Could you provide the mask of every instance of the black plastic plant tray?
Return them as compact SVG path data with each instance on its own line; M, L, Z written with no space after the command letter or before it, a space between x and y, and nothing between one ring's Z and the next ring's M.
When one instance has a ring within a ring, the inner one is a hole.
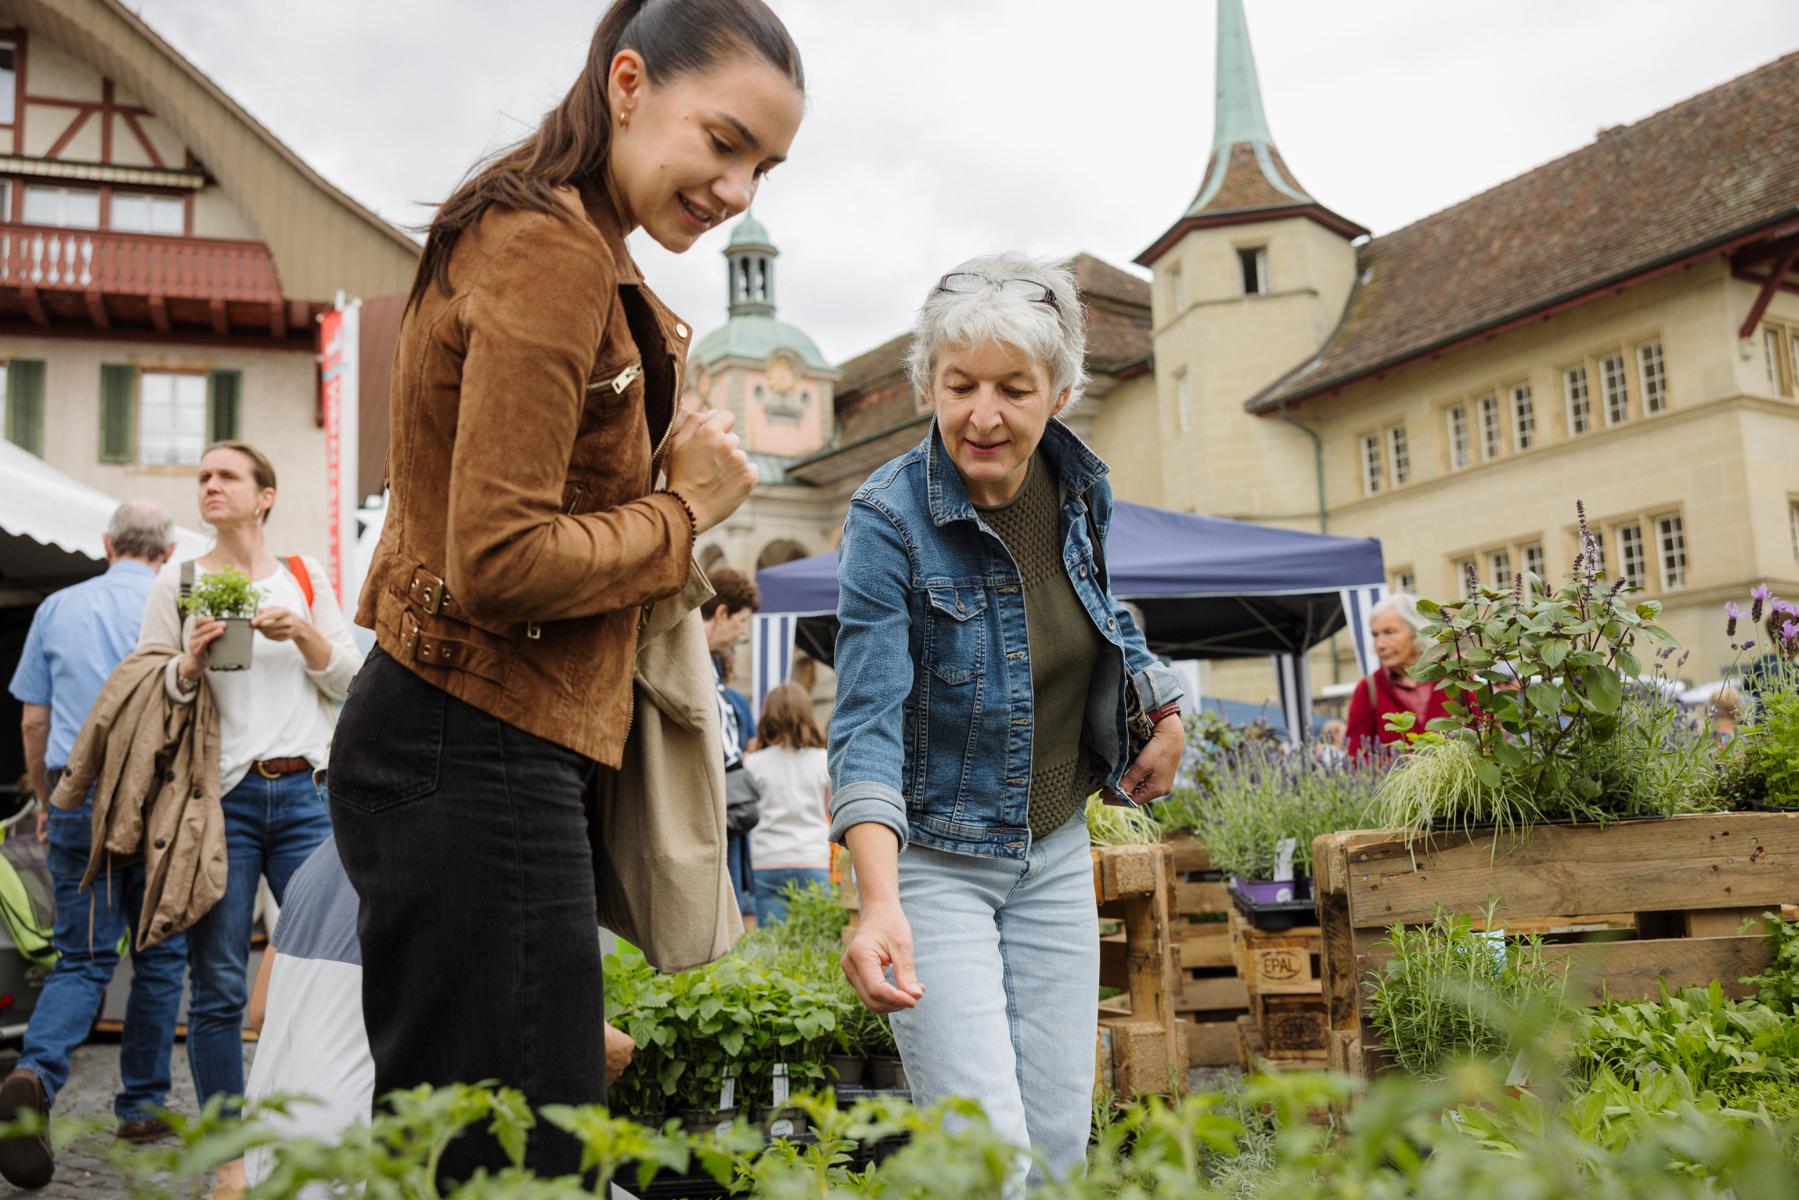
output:
M1313 900L1309 898L1278 902L1254 902L1245 897L1232 886L1230 892L1233 904L1253 928L1269 932L1278 932L1304 925L1316 924L1316 911Z

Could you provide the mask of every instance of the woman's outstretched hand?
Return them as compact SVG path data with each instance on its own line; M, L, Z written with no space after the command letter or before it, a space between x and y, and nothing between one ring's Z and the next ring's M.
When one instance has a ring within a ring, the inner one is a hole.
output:
M727 410L710 410L676 415L681 423L672 436L667 451L667 488L687 501L699 532L704 532L725 520L747 499L757 481L757 469L749 461L732 429L736 417Z
M896 901L864 906L855 935L840 960L843 971L865 1006L875 1012L886 1013L915 1007L925 990L916 977L913 962L913 944L909 923ZM887 982L886 972L890 966L894 972L894 983Z
M1120 788L1123 796L1136 804L1142 804L1169 794L1173 787L1184 748L1184 727L1178 713L1163 718L1155 727L1150 740L1122 778Z

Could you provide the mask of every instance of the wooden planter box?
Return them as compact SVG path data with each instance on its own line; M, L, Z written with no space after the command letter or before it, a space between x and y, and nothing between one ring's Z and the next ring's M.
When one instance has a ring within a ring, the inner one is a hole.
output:
M1178 832L1166 839L1176 876L1171 917L1173 938L1179 948L1181 985L1174 1008L1186 1025L1191 1067L1225 1066L1240 1061L1236 1021L1249 1010L1249 994L1233 956L1229 920L1232 908L1224 875L1215 868L1202 842L1187 832Z
M1095 891L1101 919L1120 922L1120 932L1101 938L1100 977L1102 985L1125 990L1120 1004L1107 1006L1115 1010L1128 1005L1128 1012L1102 1012L1096 1055L1096 1086L1109 1086L1118 1098L1128 1099L1147 1094L1170 1094L1185 1090L1189 1055L1186 1028L1174 1008L1181 989L1179 950L1171 935L1171 907L1176 887L1173 856L1165 845L1097 847L1093 851Z
M1486 833L1437 835L1407 844L1402 836L1388 831L1357 831L1322 836L1313 845L1315 896L1322 934L1320 971L1331 1066L1371 1076L1386 1065L1366 1016L1362 980L1391 954L1383 944L1388 926L1428 924L1439 910L1477 915L1496 900L1495 926L1509 932L1542 934L1546 958L1569 962L1570 987L1585 1000L1655 998L1664 985L1671 990L1719 981L1727 994L1742 997L1752 990L1738 981L1761 972L1771 959L1770 939L1746 924L1799 899L1799 813L1732 813L1692 815L1598 826L1540 825L1518 843Z

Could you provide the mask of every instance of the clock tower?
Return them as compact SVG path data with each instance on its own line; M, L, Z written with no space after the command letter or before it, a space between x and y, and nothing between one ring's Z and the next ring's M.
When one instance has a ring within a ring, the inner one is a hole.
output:
M688 369L689 406L728 409L738 418L736 427L747 451L787 461L817 452L830 441L833 430L833 388L840 375L803 331L776 318L775 267L779 252L754 214L746 214L734 229L726 247L728 321L696 343Z

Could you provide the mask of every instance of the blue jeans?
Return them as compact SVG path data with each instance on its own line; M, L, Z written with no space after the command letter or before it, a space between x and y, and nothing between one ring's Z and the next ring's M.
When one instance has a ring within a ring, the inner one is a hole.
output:
M741 833L727 833L727 868L736 895L740 913L753 916L757 910L754 891L749 832Z
M54 945L60 957L48 977L29 1022L18 1066L36 1073L51 1103L69 1077L72 1050L84 1041L100 1011L119 959L118 946L129 930L134 942L145 891L145 869L141 861L96 877L89 891L79 890L91 847L92 805L71 810L51 809L48 821L49 866L54 887L55 917ZM133 974L120 1053L121 1090L115 1099L115 1113L123 1120L137 1119L164 1105L171 1085L171 1056L187 954L186 937L179 934L145 950L132 950Z
M1032 1147L1052 1174L1063 1178L1085 1160L1094 1080L1098 982L1098 922L1086 823L1077 819L1031 845L1023 861L951 853L912 842L899 857L899 900L912 930L917 977L927 990L915 1009L896 1012L891 1021L914 1100L922 1106L949 1096L969 1096L981 1104L996 1131L1020 1147ZM1041 1170L1033 1164L1029 1182L1041 1182Z
M760 925L784 920L787 912L785 890L790 881L803 891L810 883L829 884L829 870L824 868L759 868L752 871L756 912Z
M192 992L188 1020L188 1055L200 1105L215 1095L240 1096L245 1088L242 1032L248 1000L247 970L258 880L266 875L277 903L284 902L288 880L332 831L324 793L307 770L269 779L253 770L222 799L229 859L226 895L187 932Z

